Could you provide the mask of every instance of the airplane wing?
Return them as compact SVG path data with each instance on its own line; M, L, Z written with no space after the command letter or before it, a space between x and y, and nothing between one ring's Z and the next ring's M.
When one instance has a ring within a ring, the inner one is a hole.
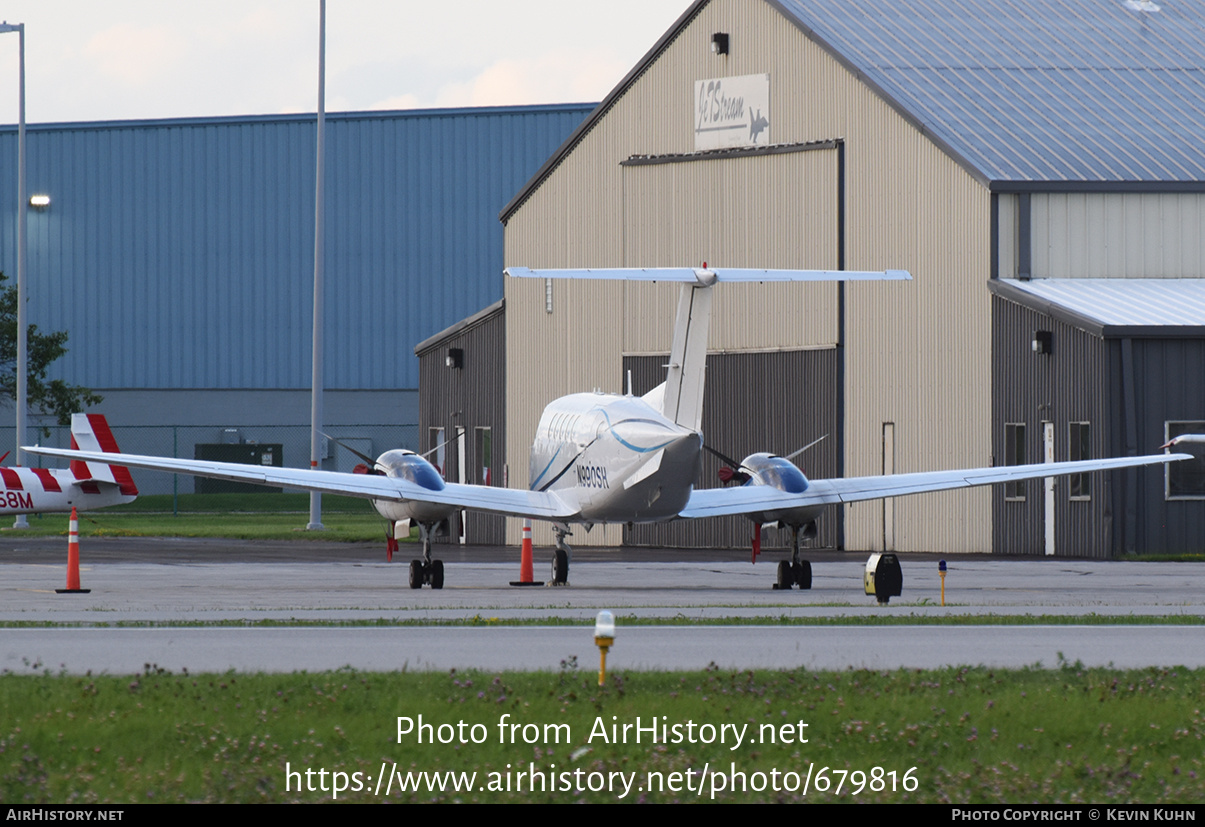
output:
M325 471L114 453L101 453L34 446L22 449L32 454L90 462L117 463L126 467L177 473L277 487L379 500L418 501L537 519L570 519L578 515L578 508L554 493L451 483L438 491L398 477Z
M849 503L986 485L1005 482L1165 463L1193 458L1188 454L1159 454L1146 456L900 474L810 481L804 493L792 494L768 485L750 485L733 488L694 490L680 516L688 518L743 514L834 503Z

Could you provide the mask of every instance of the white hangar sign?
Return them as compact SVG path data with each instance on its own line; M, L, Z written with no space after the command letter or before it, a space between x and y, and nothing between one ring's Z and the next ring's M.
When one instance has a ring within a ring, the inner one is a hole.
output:
M738 147L763 146L770 143L769 74L759 74L695 81L695 150L700 151Z

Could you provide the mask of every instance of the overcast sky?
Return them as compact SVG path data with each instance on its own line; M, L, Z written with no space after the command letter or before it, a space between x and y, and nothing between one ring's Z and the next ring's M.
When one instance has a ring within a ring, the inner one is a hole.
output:
M316 110L318 0L0 0L0 19L26 25L27 122L43 122L311 112ZM687 7L690 0L427 0L327 0L327 111L596 101L603 97ZM17 121L18 36L14 33L0 35L0 124Z

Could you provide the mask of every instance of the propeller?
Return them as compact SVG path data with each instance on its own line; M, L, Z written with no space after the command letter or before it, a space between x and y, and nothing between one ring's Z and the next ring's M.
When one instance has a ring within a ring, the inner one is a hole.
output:
M419 455L423 458L426 459L440 449L462 437L464 433L462 430L462 432L458 432L452 437L438 444L438 445Z
M322 432L322 436L343 448L362 460L364 464L356 466L352 473L359 473L377 475L384 475L385 472L377 467L377 461L338 439ZM464 433L458 432L455 436L441 443L419 456L426 459L441 448L461 437Z
M822 436L783 458L788 460L792 460L796 457L827 438L827 434Z
M718 474L720 480L726 484L734 481L742 485L750 479L750 474L741 470L742 464L704 443L704 449L727 464L720 468Z
M352 473L357 473L377 475L384 475L384 471L377 468L376 460L366 455L347 444L323 432L322 436L343 448L362 460L365 464L356 466Z
M750 474L744 468L743 463L737 461L717 450L705 444L704 449L724 462L727 466L719 468L718 477L726 484L734 482L742 485L750 480ZM828 434L825 434L783 458L790 461L797 457L827 438Z

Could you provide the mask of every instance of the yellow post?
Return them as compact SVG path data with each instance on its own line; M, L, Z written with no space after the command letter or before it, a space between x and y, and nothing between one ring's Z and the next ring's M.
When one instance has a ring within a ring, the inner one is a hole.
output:
M613 643L614 638L596 637L595 641L600 650L600 655L599 686L605 685L606 665L606 658L608 650Z

